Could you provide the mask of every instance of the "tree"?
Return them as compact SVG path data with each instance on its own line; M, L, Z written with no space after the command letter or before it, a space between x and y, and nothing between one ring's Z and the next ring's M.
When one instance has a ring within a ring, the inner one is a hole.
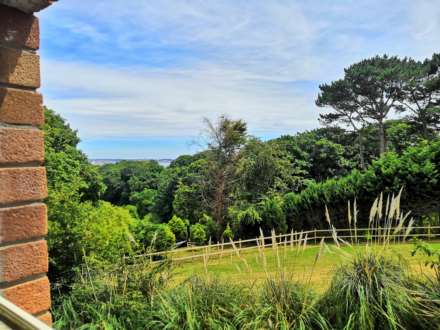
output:
M149 213L153 211L153 208L155 204L155 199L157 195L157 190L146 188L145 189L139 192L135 192L131 193L130 198L130 203L134 204L136 207L139 217L142 218Z
M81 197L81 201L91 200L95 202L99 199L105 188L103 184L101 175L98 172L97 168L90 163L87 158L77 147L80 141L77 131L72 130L62 117L52 110L45 107L45 123L44 127L45 139L45 152L46 168L49 190L52 191L59 189L64 185L71 185L77 189L76 193ZM76 184L71 183L76 182Z
M350 161L344 157L344 146L332 142L324 138L315 141L311 144L312 148L311 152L309 156L311 161L311 167L310 172L314 179L318 181L324 180L328 178L337 177L341 176L347 173L352 167Z
M256 139L251 139L242 150L240 155L240 159L237 165L236 175L240 183L236 185L236 193L238 198L244 199L250 202L258 201L263 195L269 192L269 190L274 189L278 177L283 177L282 160L275 157L273 150L269 145ZM289 163L285 162L286 167L290 165ZM286 177L292 173L287 173ZM288 172L287 168L284 172Z
M362 132L366 124L365 120L362 117L359 106L354 101L353 103L349 83L344 80L338 80L329 85L325 84L319 86L321 91L316 101L316 105L320 107L331 106L335 112L320 114L320 121L325 125L331 125L336 123L340 123L346 127L350 127L355 134L357 134L357 141L359 148L360 167L364 169L366 165L364 153L364 140Z
M190 235L191 241L197 244L198 245L203 245L206 241L207 237L206 236L206 230L204 225L198 223L193 225L190 228Z
M344 78L333 83L320 85L320 92L316 102L318 106L328 106L333 108L336 112L320 117L325 121L329 123L341 121L344 123L349 123L358 133L360 128L354 124L361 125L368 121L378 124L379 150L379 154L383 154L387 150L385 122L390 112L398 107L398 103L403 97L402 89L404 74L404 70L407 60L402 60L397 57L389 57L385 55L371 58L352 65L345 70Z
M107 164L100 167L100 172L103 178L106 189L103 195L103 199L117 205L126 205L131 203L130 199L133 193L139 193L146 189L152 189L157 190L159 185L160 175L164 168L156 161L129 161L125 160L114 164Z
M78 148L79 138L76 131L72 130L62 117L49 109L45 108L45 162L47 173L49 194L46 202L48 206L48 241L50 261L49 274L52 283L59 284L61 290L66 289L72 280L75 270L83 263L83 258L92 256L101 261L112 261L119 256L130 253L135 247L131 235L130 228L134 221L129 211L123 208L115 207L107 203L99 201L100 195L105 187L96 167L90 164L87 158Z
M230 193L236 179L235 174L235 164L238 158L239 152L247 140L247 130L246 123L241 120L234 121L223 115L218 120L215 124L205 118L205 123L207 128L208 148L209 152L208 156L209 166L209 186L211 191L212 209L212 216L218 225L223 226L225 214L227 209L230 204Z
M403 87L403 97L400 102L401 106L399 110L403 112L407 110L411 113L407 117L409 121L416 124L419 128L422 137L426 139L433 137L434 133L440 129L440 54L434 54L431 59L420 62L412 60L408 61L405 72L405 79Z
M212 189L209 183L210 178L209 173L209 162L205 159L199 159L180 169L179 179L174 195L172 207L175 214L183 218L188 219L191 223L195 223L201 218L204 213L209 213L212 199L211 194Z

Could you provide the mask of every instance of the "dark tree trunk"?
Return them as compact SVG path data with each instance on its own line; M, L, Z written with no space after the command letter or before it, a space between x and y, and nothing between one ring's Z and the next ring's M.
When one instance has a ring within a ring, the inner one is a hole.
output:
M385 126L383 120L380 120L379 123L378 127L379 131L379 154L381 155L386 152L386 141L385 130Z
M364 148L363 134L362 133L359 129L358 136L359 151L360 167L361 169L365 169L366 165L365 163Z

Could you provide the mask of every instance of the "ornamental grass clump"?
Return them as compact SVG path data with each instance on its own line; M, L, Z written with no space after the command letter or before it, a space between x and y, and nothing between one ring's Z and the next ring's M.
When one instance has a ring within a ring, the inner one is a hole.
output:
M242 314L247 316L239 319L240 329L296 329L300 330L313 329L330 329L328 324L317 308L317 297L309 287L286 279L267 279L260 292L258 303Z
M407 329L417 314L420 306L413 292L409 286L406 267L399 261L386 258L372 252L357 255L352 262L337 269L335 273L330 287L321 301L323 313L336 329Z
M162 293L150 310L148 329L186 329L190 330L201 329L236 329L236 320L243 311L248 309L250 304L254 304L254 299L248 288L238 285L213 279L195 277L173 289Z

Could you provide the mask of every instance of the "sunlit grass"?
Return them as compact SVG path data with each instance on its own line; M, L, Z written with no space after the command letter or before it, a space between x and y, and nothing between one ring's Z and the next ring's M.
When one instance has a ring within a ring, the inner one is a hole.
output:
M312 272L312 268L319 249L318 245L310 245L299 254L295 248L279 246L277 251L271 248L263 249L266 260L266 267L257 249L240 252L239 258L233 250L226 250L222 258L209 258L206 265L202 259L177 263L175 267L174 284L179 283L191 276L197 275L214 276L235 283L254 283L259 286L269 275L275 277L282 270L290 279L305 283L309 281L315 290L320 291L327 289L335 269L342 264L346 262L358 252L362 252L365 247L361 245L352 247L346 246L339 248L348 254L344 254L330 244L318 261ZM424 265L426 258L420 255L410 256L414 246L410 243L393 244L385 248L384 255L395 258L400 258L406 261L414 275L430 274L432 270ZM440 248L440 242L429 243L436 249ZM369 247L369 249L382 249L382 247ZM280 262L281 270L278 266L278 254ZM249 268L243 263L244 258Z

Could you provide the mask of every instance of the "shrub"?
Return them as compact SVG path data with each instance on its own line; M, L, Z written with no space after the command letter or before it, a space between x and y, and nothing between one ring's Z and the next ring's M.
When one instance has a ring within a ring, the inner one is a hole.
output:
M216 223L212 217L206 214L203 214L199 221L199 223L203 225L205 228L207 238L215 239L216 240L218 238L220 230L220 226Z
M54 302L52 311L55 320L54 327L60 329L148 329L148 317L152 302L159 290L163 288L169 277L169 263L152 264L144 259L138 259L128 265L123 258L112 264L99 264L95 263L89 264L77 273L76 281L69 294L58 298Z
M198 223L193 225L190 228L190 235L191 241L199 245L203 245L206 241L207 238L206 235L205 227L201 224Z
M277 196L269 198L265 198L259 205L259 212L262 219L262 225L263 229L268 232L273 229L278 233L284 233L288 230L285 214L283 208L283 202L281 198Z
M230 223L228 223L224 231L222 236L225 241L228 241L233 239L234 237L233 231L232 230L229 224Z
M186 240L188 236L188 231L189 221L181 218L175 215L174 215L170 221L169 220L168 225L172 232L173 232L177 239L182 240Z
M135 221L126 209L114 206L106 202L101 202L95 205L89 202L79 203L75 188L70 191L67 187L60 190L50 192L49 203L49 230L48 241L50 252L50 268L49 275L52 282L61 286L68 285L74 274L75 268L81 265L84 256L90 256L103 261L113 261L120 256L132 253L138 247L130 231Z
M230 207L228 211L229 218L232 220L232 227L234 232L238 234L239 237L255 237L259 235L259 227L260 229L262 219L255 206L251 204L246 206L236 207Z
M174 234L170 228L167 224L158 224L149 222L147 219L145 219L138 222L135 228L135 234L139 242L147 249L152 249L156 251L161 251L169 249L173 247L176 242L176 238Z

